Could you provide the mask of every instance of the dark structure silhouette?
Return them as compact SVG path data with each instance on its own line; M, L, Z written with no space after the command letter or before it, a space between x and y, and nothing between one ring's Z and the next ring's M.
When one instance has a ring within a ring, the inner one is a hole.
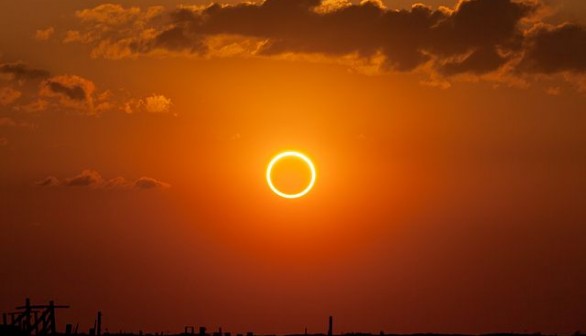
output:
M56 336L63 335L67 336L78 335L78 323L74 328L72 323L66 324L64 333L57 333L55 310L63 308L69 308L69 306L63 305L55 305L53 301L49 301L49 305L32 305L29 299L27 298L24 306L16 307L16 311L2 314L2 323L0 326L0 336ZM106 329L104 336L112 335L127 336L141 335L152 336L174 335L179 336L195 336L195 327L188 325L184 327L184 334L176 334L165 332L145 333L141 330L136 334L132 332L126 332L121 330L115 333L111 333ZM338 336L476 336L471 334L436 334L432 333L400 334L385 333L381 330L378 334L374 334L357 332L339 333ZM92 327L87 334L81 333L82 336L102 336L102 312L98 311ZM317 333L309 334L306 326L303 334L289 334L283 336L334 336L333 325L333 316L329 316L327 334L321 333ZM245 334L237 333L223 332L220 326L217 331L208 333L206 327L200 326L198 336L242 336ZM539 333L527 334L501 333L495 333L491 334L484 334L479 336L543 336ZM572 336L586 336L583 332L577 331ZM255 336L255 333L249 331L244 336ZM266 336L276 336L274 335L263 335Z
M50 301L48 305L32 305L29 298L26 298L24 306L15 307L17 311L3 314L3 325L0 331L0 335L21 335L25 336L36 335L40 336L57 334L56 327L55 309L70 308L66 305L55 305L53 301Z
M98 311L97 316L95 321L94 319L94 324L92 328L89 329L88 334L88 335L93 336L101 336L102 332L101 334L102 315L101 311Z

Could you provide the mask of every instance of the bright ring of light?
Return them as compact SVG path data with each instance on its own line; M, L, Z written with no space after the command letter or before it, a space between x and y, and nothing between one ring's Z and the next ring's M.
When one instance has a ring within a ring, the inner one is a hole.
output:
M303 196L309 192L312 188L315 182L316 177L316 173L315 168L312 162L308 157L303 154L299 152L293 151L286 151L288 152L283 152L277 155L272 159L268 165L266 172L266 179L269 186L273 192L282 197L290 199L298 198ZM273 184L271 175L273 167L279 160L288 157L293 157L298 158L302 160L306 163L309 168L311 172L311 179L309 183L305 189L298 193L294 194L290 194L284 193L277 189Z

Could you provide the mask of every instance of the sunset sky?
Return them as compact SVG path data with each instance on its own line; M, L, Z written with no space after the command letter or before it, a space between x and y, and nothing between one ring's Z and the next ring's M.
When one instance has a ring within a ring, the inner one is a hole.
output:
M103 311L103 328L112 331L180 332L186 324L234 332L278 333L327 332L327 316L334 315L334 333L354 331L400 333L422 332L463 333L512 332L573 333L586 327L586 0L430 0L417 4L407 0L267 0L263 2L176 0L126 0L107 3L100 0L3 1L0 17L0 312L11 311L28 297L35 303L69 304L72 308L58 312L59 329L70 322L87 332L98 310ZM314 188L304 197L292 200L279 197L266 185L265 169L273 156L288 149L305 153L315 164L317 176Z

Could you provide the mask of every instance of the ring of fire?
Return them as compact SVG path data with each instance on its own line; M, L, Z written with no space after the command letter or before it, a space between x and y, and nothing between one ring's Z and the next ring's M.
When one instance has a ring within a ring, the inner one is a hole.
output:
M272 191L279 196L290 199L298 198L303 196L307 194L312 188L315 182L316 176L316 171L314 166L311 160L305 155L299 152L293 151L287 151L279 154L274 157L270 162L267 167L266 174L266 179L269 186ZM274 185L272 181L272 170L275 164L280 160L287 157L292 157L300 159L305 162L310 170L311 174L311 179L305 189L300 192L293 194L288 194L281 191L277 189Z

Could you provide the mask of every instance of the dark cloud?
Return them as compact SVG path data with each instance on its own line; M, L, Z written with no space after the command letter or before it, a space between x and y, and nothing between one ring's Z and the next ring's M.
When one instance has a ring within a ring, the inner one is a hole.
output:
M119 43L111 42L113 32L96 41L103 47L105 41L110 44L111 50L103 54L119 56L146 53L156 50L176 51L199 54L209 53L211 48L205 41L213 36L232 35L262 40L263 44L254 53L261 55L276 55L288 53L321 54L332 56L354 55L367 58L381 53L385 58L385 68L403 71L413 70L433 58L447 59L470 54L460 65L452 59L444 73L463 72L483 73L492 71L508 61L506 57L497 55L496 49L516 50L521 47L523 35L518 23L524 18L529 16L540 6L534 1L495 0L464 0L453 9L442 8L435 10L420 4L408 10L389 10L372 1L366 1L359 4L350 4L325 11L320 10L322 5L321 0L267 0L259 4L245 3L233 5L221 5L216 3L204 8L180 7L169 14L169 22L162 24L160 20L149 30L157 32L150 38L135 38L146 35L133 32L134 36L117 36ZM437 62L439 67L446 62Z
M109 108L108 97L100 95L95 96L96 86L92 81L82 77L73 75L58 75L50 78L42 82L39 92L39 96L49 100L62 108L69 108L90 115L98 114L104 108Z
M266 0L259 3L246 2L229 5L214 3L208 6L182 6L165 13L159 6L144 10L117 5L106 8L102 5L77 13L86 30L75 31L75 38L69 40L93 45L92 56L112 58L135 57L141 55L189 54L206 56L223 55L230 49L249 55L274 56L302 54L358 60L358 64L374 65L383 70L408 71L424 68L446 77L462 74L481 75L499 72L507 76L523 73L556 73L565 71L580 72L586 71L586 27L575 24L548 27L535 16L546 6L539 0L461 0L452 8L442 7L435 9L423 4L417 4L408 9L397 10L385 8L375 0L363 2L307 0Z
M490 50L498 47L509 49L514 49L520 47L523 34L519 26L521 19L528 17L534 13L539 7L538 2L528 1L502 0L462 0L451 13L447 14L445 20L441 20L436 26L431 28L432 40L433 38L431 49L441 55L451 55L479 49Z
M95 84L90 80L74 75L61 75L52 77L44 81L42 84L40 92L42 96L56 96L64 98L74 103L81 103L85 102L92 103L92 97L95 90Z
M167 188L171 186L166 183L150 177L142 177L134 181L130 181L122 177L117 177L107 180L103 178L99 172L91 169L86 169L79 174L69 178L60 179L51 175L34 183L40 187L55 187L59 186L64 187L74 187L100 189L118 190L141 189L152 189Z
M85 100L87 96L85 89L80 85L75 85L67 86L59 82L49 80L46 84L50 90L56 93L62 94L66 96L70 99L80 101Z
M541 73L549 74L553 73L566 71L573 72L586 72L586 27L575 24L565 24L556 27L545 25L537 27L528 33L527 42L527 48L523 59L519 67L521 71Z
M0 65L0 74L8 77L14 80L22 80L41 79L45 78L49 76L49 72L45 70L40 69L32 68L23 63L5 63Z
M444 63L440 68L441 72L446 75L454 75L464 73L480 74L487 73L494 71L507 62L507 58L499 54L498 51L493 48L491 49L478 49L476 50L466 57L459 61Z

